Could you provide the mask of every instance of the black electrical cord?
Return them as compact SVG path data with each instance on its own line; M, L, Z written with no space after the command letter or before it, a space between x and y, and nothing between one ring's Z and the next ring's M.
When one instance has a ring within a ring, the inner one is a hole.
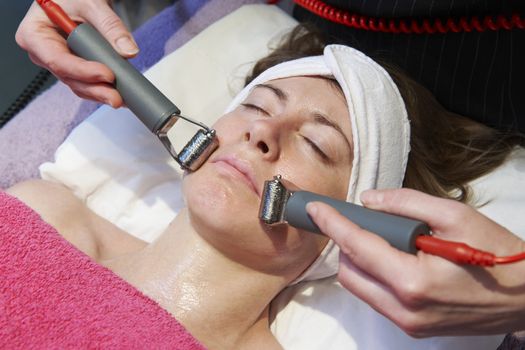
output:
M39 93L40 93L41 89L51 76L52 76L50 72L44 69L40 69L35 77L28 85L14 102L4 111L0 117L0 129L10 120L21 110Z

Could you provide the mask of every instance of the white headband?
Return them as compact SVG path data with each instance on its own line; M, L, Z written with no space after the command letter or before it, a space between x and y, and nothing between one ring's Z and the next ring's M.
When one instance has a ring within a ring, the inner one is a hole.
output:
M234 99L225 112L229 112L243 102L255 85L280 78L317 75L334 77L341 87L347 102L351 122L354 149L352 170L347 195L347 201L360 204L359 194L368 189L397 188L402 185L410 148L410 127L404 102L395 84L387 72L377 63L361 52L346 46L338 45L327 45L322 56L308 57L282 63L266 70L243 89ZM294 283L304 280L315 280L336 274L338 269L339 249L331 240L316 260Z

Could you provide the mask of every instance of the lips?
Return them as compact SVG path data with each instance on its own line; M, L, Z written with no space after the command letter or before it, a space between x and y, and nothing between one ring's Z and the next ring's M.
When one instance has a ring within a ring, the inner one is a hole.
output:
M258 182L257 181L250 163L245 160L238 158L234 155L223 155L213 159L211 163L214 163L233 176L238 178L242 181L246 183L255 194L260 197Z

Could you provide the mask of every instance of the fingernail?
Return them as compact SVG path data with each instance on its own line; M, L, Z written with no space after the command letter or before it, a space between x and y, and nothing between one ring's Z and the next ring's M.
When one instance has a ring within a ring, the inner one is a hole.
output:
M116 44L120 51L125 54L128 55L133 55L137 54L139 50L138 49L137 45L128 37L127 36L123 36L116 40Z
M109 105L110 107L114 108L114 106L111 100L109 99L105 99L104 102L105 100L105 104Z
M360 196L361 201L365 204L376 204L382 202L384 196L382 192L375 190L367 190L363 192L362 192Z
M317 214L318 210L317 206L314 203L310 202L311 203L307 203L306 208L307 211L310 215L315 216Z
M100 80L109 84L113 84L114 83L114 79L109 79L111 78L105 75L101 75L100 78Z

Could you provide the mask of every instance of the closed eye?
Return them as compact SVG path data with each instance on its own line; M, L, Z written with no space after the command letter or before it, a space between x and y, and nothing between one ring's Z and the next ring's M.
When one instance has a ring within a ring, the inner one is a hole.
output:
M330 159L313 141L306 137L302 136L303 138L310 147L326 162L330 162Z
M248 109L256 111L257 113L261 113L267 116L271 116L267 111L260 107L256 105L249 103L243 103L240 105Z

